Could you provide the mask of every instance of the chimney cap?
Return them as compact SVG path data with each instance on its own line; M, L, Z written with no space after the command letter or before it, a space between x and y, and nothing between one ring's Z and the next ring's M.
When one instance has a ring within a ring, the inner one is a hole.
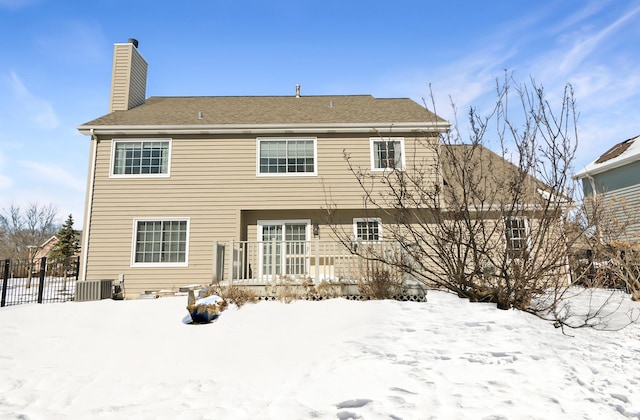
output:
M296 98L299 98L301 96L300 91L300 84L296 84L295 89L296 87Z
M128 43L133 44L134 47L137 48L138 48L138 44L139 44L137 39L133 38L129 38L128 41Z

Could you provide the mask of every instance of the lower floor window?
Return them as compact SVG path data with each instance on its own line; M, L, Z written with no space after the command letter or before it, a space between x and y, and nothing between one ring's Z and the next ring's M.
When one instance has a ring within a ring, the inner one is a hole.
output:
M516 258L524 257L528 250L528 226L527 219L523 217L513 217L505 219L505 229L507 244L507 253L509 257Z
M182 263L186 263L187 255L188 220L184 219L179 219L175 220L137 220L135 224L135 240L134 263L156 263L161 264Z
M369 241L377 241L382 239L382 234L380 219L376 218L362 218L358 219L354 219L354 235L356 240Z

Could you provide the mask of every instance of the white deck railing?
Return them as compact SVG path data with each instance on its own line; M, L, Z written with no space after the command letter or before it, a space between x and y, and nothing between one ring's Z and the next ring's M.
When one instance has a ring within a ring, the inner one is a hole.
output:
M324 241L316 239L309 241L239 241L217 242L214 258L214 280L242 284L271 284L283 281L310 281L316 284L322 281L354 282L364 277L373 266L381 266L380 262L373 262L354 254L342 243L335 241ZM359 251L372 256L398 252L397 244L387 241L380 241L353 244Z

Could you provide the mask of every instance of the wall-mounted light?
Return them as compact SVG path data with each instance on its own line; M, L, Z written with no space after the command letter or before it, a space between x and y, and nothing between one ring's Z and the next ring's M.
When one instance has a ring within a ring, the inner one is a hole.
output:
M318 237L319 235L319 224L315 223L314 225L313 223L313 233L314 237Z

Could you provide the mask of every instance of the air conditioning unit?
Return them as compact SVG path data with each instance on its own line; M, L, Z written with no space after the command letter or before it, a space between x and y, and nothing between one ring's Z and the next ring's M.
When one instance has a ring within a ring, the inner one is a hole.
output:
M112 298L112 288L113 280L95 280L93 281L80 281L76 282L75 293L75 301L79 302L86 301L92 301Z

